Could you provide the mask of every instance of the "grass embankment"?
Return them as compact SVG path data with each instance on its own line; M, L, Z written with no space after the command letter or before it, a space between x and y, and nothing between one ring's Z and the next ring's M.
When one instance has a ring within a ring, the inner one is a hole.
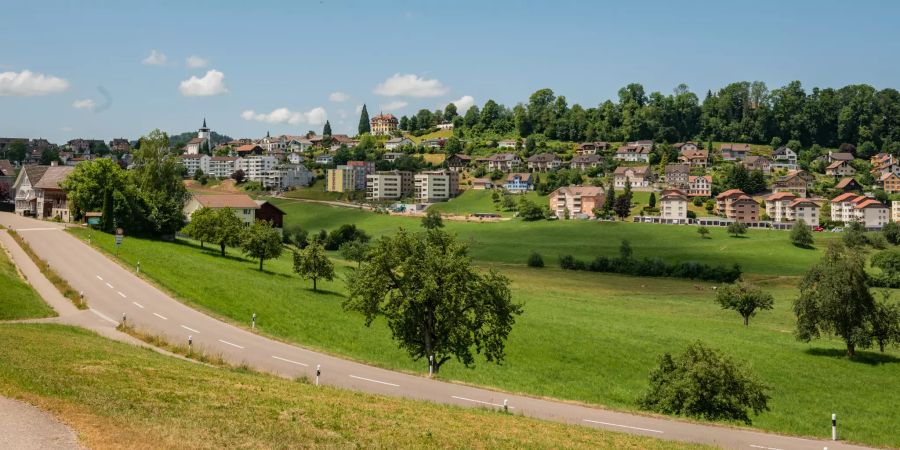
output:
M77 308L82 310L87 309L87 305L83 300L78 292L63 278L35 253L28 243L15 231L9 230L8 232L19 245L32 260L42 273L59 291L62 295L70 300Z
M43 301L26 280L22 277L14 264L8 256L6 250L0 245L0 320L10 320L52 317L57 315L53 309Z
M322 387L241 370L206 367L105 339L81 329L52 325L1 325L0 338L0 395L17 397L50 411L76 430L82 443L91 448L295 448L299 447L438 448L700 448L687 445L568 425L551 423L485 410L469 410L423 402L370 395L336 388Z
M478 213L497 213L504 217L512 217L514 212L502 210L493 202L492 197L493 190L475 190L469 189L457 197L445 202L436 203L430 206L428 210L435 210L445 214L450 214L462 216ZM523 195L525 198L541 206L548 205L548 197L540 195L535 192L529 192ZM512 199L515 199L517 205L522 195L514 195Z
M839 341L825 340L806 344L796 341L792 334L794 319L790 303L797 294L793 279L774 278L760 283L775 295L775 310L763 312L744 328L738 314L717 307L710 284L668 279L652 279L566 271L552 268L532 269L519 265L498 266L511 279L513 299L524 304L525 313L518 319L509 338L505 363L501 367L480 360L473 371L451 360L441 369L442 378L507 390L632 410L637 409L636 400L646 389L648 374L663 352L679 352L693 341L700 340L748 364L772 390L771 411L754 418L755 428L792 434L827 437L827 417L834 411L842 416L842 437L875 445L900 446L900 436L894 431L900 415L891 397L882 393L900 391L900 352L893 349L884 355L865 351L857 361L846 360ZM342 277L349 265L337 260L338 280L319 283L320 293L311 292L311 283L293 275L290 255L266 263L266 272L257 271L255 261L247 260L230 248L225 259L188 242L164 243L133 238L120 248L120 259L130 266L140 259L143 273L191 304L242 325L254 313L258 313L257 332L392 369L421 373L426 370L425 362L412 362L391 338L383 320L367 328L361 315L344 312L341 307L346 292ZM691 230L690 235L656 246L676 246L685 239L691 242L669 252L688 252L692 243L704 244ZM113 254L114 237L94 234L94 244ZM742 245L758 238L735 239L716 236L717 245ZM659 228L622 224L622 229L653 230ZM647 239L632 239L637 249L645 245ZM372 222L363 222L363 229L373 232ZM337 223L354 222L341 215ZM327 220L315 214L309 220ZM380 220L388 216L368 214Z

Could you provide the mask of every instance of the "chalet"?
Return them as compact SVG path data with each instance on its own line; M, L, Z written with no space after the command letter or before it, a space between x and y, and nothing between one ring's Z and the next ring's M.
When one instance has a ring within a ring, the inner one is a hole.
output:
M720 145L720 152L724 161L741 161L748 157L751 149L750 144L728 143Z
M231 194L209 195L193 194L184 207L183 212L188 222L191 220L191 216L194 212L203 207L214 209L223 209L227 208L232 210L245 226L251 225L256 219L256 211L260 209L260 205L246 194Z
M507 177L503 186L506 191L512 193L524 193L534 189L532 177L530 173L510 173Z
M794 170L783 176L778 178L773 184L772 188L773 192L789 192L793 193L799 197L806 197L809 190L811 190L815 180L813 176L802 170Z
M597 141L599 142L587 142L581 143L576 146L575 153L577 155L594 155L609 148L609 143L607 142Z
M697 149L695 144L691 144L694 148L683 148L681 151L678 159L682 162L688 164L692 167L699 167L704 168L708 166L709 154L707 150L703 150ZM690 144L683 144L682 147L686 147Z
M683 191L676 189L668 189L661 192L659 204L660 215L663 220L668 223L687 223L688 201L688 197Z
M862 187L853 177L847 177L840 180L835 186L835 188L844 192L862 192Z
M843 161L839 160L832 163L827 166L825 171L826 175L837 177L851 177L856 174L856 170L852 167L848 161Z
M742 161L743 166L749 171L758 170L767 175L771 172L771 163L768 158L762 156L758 156L752 155L750 156L746 156Z
M387 150L393 150L408 146L410 147L415 145L413 141L406 137L398 137L387 140L383 146Z
M632 188L648 188L652 185L653 179L653 175L648 166L640 166L630 167L622 166L615 169L614 174L614 186L617 188L624 188L629 181Z
M15 214L22 216L37 216L37 189L35 185L39 182L49 167L50 166L26 165L19 172L12 189L15 202Z
M665 168L665 181L668 186L678 188L685 188L688 184L691 171L691 166L688 164L668 164Z
M263 149L260 145L254 144L247 144L236 147L235 151L239 157L245 157L251 155L261 155L264 153Z
M628 162L642 162L646 163L649 162L649 155L652 148L652 141L639 141L635 142L632 142L618 148L614 156L616 160ZM642 142L650 142L649 146L642 144Z
M555 214L558 219L587 218L591 217L595 208L601 208L607 195L602 187L590 186L565 186L557 189L549 195L549 208Z
M529 170L544 172L557 169L562 165L562 161L556 154L548 153L539 153L528 158L527 163Z
M677 152L682 153L686 151L689 152L699 150L698 144L690 141L682 143L674 143L673 147Z
M498 153L487 158L488 168L490 170L509 171L522 164L522 160L514 153Z
M579 154L574 156L570 162L570 168L577 170L585 171L591 168L598 167L602 164L602 160L601 156L594 154Z
M462 154L454 154L447 157L445 161L449 170L456 172L460 172L470 166L472 161L472 157L468 155Z
M894 194L900 192L900 177L896 174L890 172L881 176L876 182L887 194Z
M688 189L687 194L691 197L707 197L711 196L712 190L712 176L708 175L702 176L688 176Z
M772 155L772 160L771 167L774 169L785 169L790 171L798 169L797 160L797 155L795 151L785 146L781 146L774 151Z
M827 156L827 161L829 164L838 161L844 161L849 162L854 160L854 157L852 153L844 152L831 152L830 150Z
M30 216L40 219L57 219L67 222L71 221L71 214L68 206L66 193L59 184L75 169L70 166L29 166L23 167L19 174L13 187L15 202L15 213L19 215Z

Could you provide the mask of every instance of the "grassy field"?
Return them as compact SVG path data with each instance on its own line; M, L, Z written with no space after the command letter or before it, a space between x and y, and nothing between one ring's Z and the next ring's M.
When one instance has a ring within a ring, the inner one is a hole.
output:
M463 215L469 215L477 213L497 213L504 217L512 217L515 212L503 211L497 208L492 200L492 190L471 190L464 191L461 195L446 202L435 203L428 209L433 209L445 214ZM535 192L529 192L523 195L529 200L537 203L542 206L547 204L548 200L548 196L542 196ZM521 196L517 195L513 197L518 201Z
M32 288L28 282L21 277L4 249L0 245L0 320L29 319L57 316L56 314Z
M772 389L771 411L754 418L754 427L784 433L826 437L828 417L833 412L841 414L843 438L878 445L900 446L900 435L894 431L900 415L888 393L900 390L900 353L893 349L884 355L865 351L858 361L845 360L840 342L827 340L806 344L794 340L791 301L797 294L794 278L757 278L776 297L775 310L762 313L744 328L737 313L721 311L714 303L711 285L687 281L641 278L529 268L519 265L498 266L511 280L514 300L523 303L525 312L518 320L509 339L507 360L501 367L480 361L475 369L467 369L452 360L441 370L441 377L518 392L635 410L637 397L647 388L647 375L662 352L678 352L696 339L707 343L748 364ZM339 280L319 284L324 293L312 293L310 283L292 274L289 255L267 263L265 273L255 269L255 262L242 259L231 249L227 259L186 242L172 243L153 242L134 238L120 249L121 259L131 266L139 259L144 273L189 303L238 324L246 324L252 312L259 314L258 328L262 333L392 369L423 373L426 364L412 361L394 344L383 321L376 321L370 329L364 326L362 316L341 310L347 265L338 260ZM110 252L114 247L113 236L95 236L94 242ZM756 238L732 239L718 236L710 241L746 242ZM670 237L670 246L685 239ZM705 242L691 236L700 246Z
M837 238L834 234L816 232L817 250L798 249L790 243L788 231L751 230L742 238L729 237L724 228L711 227L710 239L700 239L695 227L667 225L572 220L527 222L513 220L491 223L445 221L446 228L472 244L472 255L478 260L503 263L523 264L532 250L542 254L549 265L555 265L559 255L570 254L582 259L592 259L599 255L616 255L622 239L629 240L637 257L657 256L669 261L681 261L690 260L712 264L740 264L745 272L768 275L801 275L820 257L825 240ZM321 229L333 229L345 223L353 223L374 236L395 232L398 227L420 228L420 221L416 218L375 214L362 210L296 202L275 199L274 203L287 212L286 224L297 224L313 233Z
M315 200L326 201L339 201L345 198L344 193L336 192L326 192L325 189L326 184L324 180L318 180L313 186L300 188L285 192L284 196L289 198Z
M0 395L19 398L48 410L77 431L81 443L93 449L116 448L352 448L701 448L692 446L574 426L551 423L485 410L470 410L323 387L240 370L218 369L167 357L148 350L113 342L81 329L52 325L0 325Z
M434 132L425 134L418 137L408 133L404 133L404 136L408 138L414 142L414 143L418 144L425 140L430 139L439 139L437 138L449 139L453 134L453 130L439 130Z

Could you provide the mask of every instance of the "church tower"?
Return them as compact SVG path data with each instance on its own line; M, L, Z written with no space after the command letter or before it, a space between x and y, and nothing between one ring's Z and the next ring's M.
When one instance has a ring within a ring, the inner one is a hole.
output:
M199 128L197 137L208 141L210 138L210 130L207 126L205 118L204 118L202 127L200 128Z

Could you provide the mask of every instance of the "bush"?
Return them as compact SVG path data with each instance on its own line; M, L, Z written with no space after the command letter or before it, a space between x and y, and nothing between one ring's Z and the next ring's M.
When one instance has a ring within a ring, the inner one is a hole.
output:
M746 234L747 230L747 226L741 222L736 221L729 224L727 228L728 233L734 237L738 237L740 235Z
M536 252L532 252L528 258L527 263L529 267L541 268L544 267L544 262L542 256Z
M697 217L697 215L695 211L688 210L686 215L688 219L696 219Z
M790 239L794 246L804 248L811 248L813 244L813 237L809 226L801 219L796 221L792 227L790 234Z
M897 245L900 241L900 223L894 222L889 222L883 227L881 231L883 235L888 242L893 245Z
M370 238L363 230L357 228L355 224L345 224L334 230L327 236L324 242L324 246L326 250L334 251L339 249L344 243L353 241L368 242Z
M730 267L720 265L714 266L691 261L669 264L657 257L651 258L634 259L630 257L623 257L611 258L604 256L599 256L589 263L578 260L570 255L560 256L560 268L566 270L588 270L594 272L614 273L626 275L650 277L666 277L696 279L705 281L724 282L730 283L739 279L742 273L740 266L736 264Z
M659 366L650 373L650 386L646 394L638 400L641 408L659 413L681 415L709 420L731 420L750 424L749 411L757 414L768 410L768 387L763 384L749 371L718 351L705 346L698 341L688 347L680 356L672 357L668 352L660 358Z

